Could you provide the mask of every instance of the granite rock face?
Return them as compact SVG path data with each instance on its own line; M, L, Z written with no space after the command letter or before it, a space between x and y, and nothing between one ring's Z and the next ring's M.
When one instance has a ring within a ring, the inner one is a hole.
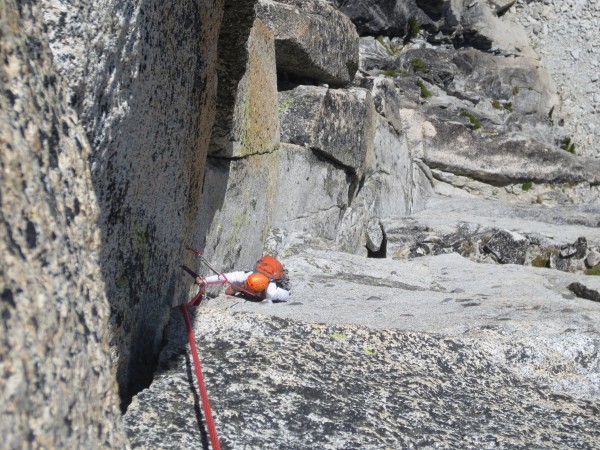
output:
M172 304L187 291L188 285L181 280L178 267L183 257L183 244L191 242L196 234L205 158L215 115L217 44L223 11L223 0L200 2L192 0L174 3L155 1L113 2L84 2L44 0L41 5L49 35L54 65L67 87L65 96L80 118L91 146L89 162L100 211L99 228L101 235L100 259L106 294L111 306L111 346L114 353L120 390L124 399L150 381ZM248 29L239 28L239 33L249 33L253 21L249 21Z
M411 17L418 17L423 21L426 17L424 13L417 7L415 1L409 1L387 0L383 1L375 0L362 1L352 0L347 1L341 0L335 0L335 2L343 13L350 17L355 25L359 34L362 36L368 35L373 36L383 35L392 36L404 36L407 31L408 19Z
M321 153L326 157L354 172L359 179L363 174L369 158L373 151L374 132L376 117L370 92L364 89L354 88L347 90L339 90L308 86L300 86L294 90L281 92L279 96L281 131L281 138L283 142L309 147Z
M358 36L353 25L348 17L340 12L327 1L319 0L292 0L282 1L260 0L257 5L257 14L265 23L275 36L275 48L278 71L297 78L306 78L337 87L348 85L354 77L358 64Z
M95 224L98 214L98 204L94 194L88 164L90 146L76 115L69 106L64 87L53 66L39 6L34 3L23 4L9 0L0 5L0 46L2 57L0 69L0 166L1 170L0 201L0 393L0 430L3 448L129 448L120 416L117 386L111 370L112 363L108 342L107 324L109 312L99 260L101 248L100 236Z
M593 447L599 438L595 424L599 403L598 304L571 295L565 286L582 277L567 273L555 278L551 270L475 264L453 254L406 261L370 259L340 253L313 251L304 247L297 255L288 255L286 262L296 283L292 301L286 304L260 304L218 296L197 311L195 329L215 418L224 448L255 446L263 448L389 448L435 446L479 448L492 446ZM151 388L139 394L124 417L135 446L168 446L174 433L188 446L201 445L204 426L193 410L198 408L192 389L192 367L186 352L180 314L174 312L169 347L165 350L162 369ZM151 416L154 427L147 427L140 418ZM496 284L498 278L510 279L512 283Z
M254 9L251 2L233 2L226 5L225 23L219 39L220 45L218 76L221 81L218 91L217 114L211 137L210 155L222 157L241 157L252 154L272 152L279 143L279 126L276 106L277 100L277 87L274 40L273 36L260 19L255 18L248 35L239 32L239 26L254 17Z

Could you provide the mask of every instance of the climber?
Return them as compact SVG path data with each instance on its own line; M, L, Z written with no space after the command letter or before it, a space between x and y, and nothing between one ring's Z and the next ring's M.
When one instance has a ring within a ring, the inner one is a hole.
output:
M238 271L225 274L220 274L207 277L196 276L196 284L201 287L208 285L230 283L225 292L226 295L236 296L238 295L251 300L266 300L269 302L278 302L287 301L290 295L290 291L289 280L287 276L287 271L284 267L278 260L271 256L265 255L257 262L253 271Z

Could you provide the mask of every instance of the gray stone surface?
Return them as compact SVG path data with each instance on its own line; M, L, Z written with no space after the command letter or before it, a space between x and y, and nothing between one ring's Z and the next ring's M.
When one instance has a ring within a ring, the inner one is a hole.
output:
M204 255L218 270L228 271L234 268L251 269L256 261L261 255L263 245L268 233L273 214L273 200L278 188L279 160L279 152L249 156L245 158L232 160L217 158L208 158L202 197L203 208L198 211L198 225L197 236L193 242L195 248L204 248ZM189 263L199 265L199 260Z
M106 329L109 312L99 260L101 242L96 223L98 208L87 163L90 147L82 127L68 102L63 84L53 66L39 5L8 0L0 5L0 151L0 254L0 432L3 448L128 448L120 413L117 387L111 368L112 363Z
M290 0L282 1L260 0L257 5L257 14L274 34L277 65L277 70L298 77L311 79L337 87L348 85L352 80L358 67L358 36L354 26L348 18L326 1L316 0Z
M597 250L593 250L588 253L586 260L588 267L592 268L600 264L600 252L596 251Z
M195 328L215 417L225 448L256 446L263 448L386 448L434 446L478 448L492 446L593 447L599 438L595 422L600 399L598 362L600 304L574 297L567 289L568 284L583 277L511 265L478 265L455 255L428 257L413 261L379 260L305 249L284 259L295 283L292 300L283 304L257 304L218 296L198 311ZM125 417L134 443L141 446L169 446L172 432L187 446L201 442L201 429L195 421L189 357L182 355L185 345L179 312L173 315L170 345L164 355L164 369L152 386L135 400ZM152 417L153 427L146 427L141 417Z
M488 182L505 184L517 182L588 182L594 184L600 184L600 161L593 159L576 156L556 147L546 145L519 135L491 136L458 123L444 122L431 118L431 137L424 142L423 161L432 168L436 168Z
M107 297L111 305L110 333L121 393L126 397L149 382L155 365L172 303L189 288L189 280L182 281L178 268L184 256L183 244L192 241L197 234L197 213L199 208L205 157L215 115L217 44L223 12L223 0L200 2L189 0L174 3L158 1L106 2L42 0L41 4L50 40L53 62L66 87L65 100L74 106L91 146L89 161L93 186L100 208L98 227L101 233L100 261ZM237 31L242 34L249 32L250 23L246 31L239 25Z
M389 36L404 36L406 32L407 24L409 17L414 16L420 19L421 23L427 22L427 17L421 10L417 8L414 1L383 0L368 0L364 1L354 0L334 0L342 12L351 18L361 36L365 35L374 36L382 35Z
M282 142L305 146L312 148L357 174L358 179L362 176L370 154L373 152L373 143L376 121L376 114L370 92L361 88L351 88L346 90L309 86L300 86L293 90L279 93L279 105Z
M277 184L277 194L274 198L272 228L291 233L298 232L316 239L322 239L330 242L335 240L340 226L340 221L344 211L348 207L350 183L346 171L321 158L309 149L289 144L282 144L280 151L280 163Z

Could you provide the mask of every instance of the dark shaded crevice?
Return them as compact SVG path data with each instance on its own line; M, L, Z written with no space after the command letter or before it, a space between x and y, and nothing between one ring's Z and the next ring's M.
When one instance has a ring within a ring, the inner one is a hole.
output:
M277 71L277 91L282 92L292 90L301 85L312 86L323 86L324 84L322 81L304 76L297 75L289 72L283 71Z

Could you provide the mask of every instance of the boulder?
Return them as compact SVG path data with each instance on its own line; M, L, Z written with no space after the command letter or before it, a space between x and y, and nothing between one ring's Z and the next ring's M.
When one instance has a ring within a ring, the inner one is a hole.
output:
M246 42L237 42L241 36L234 32L239 27L226 24L220 37L220 45L219 85L217 101L217 113L212 132L209 155L232 158L246 156L252 154L272 152L279 144L279 126L276 106L277 102L277 85L274 37L260 19L255 19Z
M456 53L452 58L452 62L455 66L462 81L463 89L477 92L492 100L497 100L511 103L511 109L524 115L537 113L546 117L552 107L559 103L555 85L547 70L541 67L536 57L516 56L509 59L491 55L474 49L466 49ZM457 89L452 83L449 88Z
M380 218L409 214L411 210L413 183L413 162L406 138L390 126L388 122L379 118L377 125L374 142L373 160L369 167L369 174L365 181L363 189L363 198L370 215Z
M586 263L589 268L591 268L595 267L600 264L600 252L599 252L595 250L591 250L587 255L586 259Z
M348 85L352 80L358 67L358 36L354 27L348 18L326 1L316 0L288 0L282 1L260 0L257 5L257 14L265 23L275 36L275 46L277 70L297 77L306 78L337 87Z
M299 86L293 90L280 92L278 105L280 121L282 142L308 147L346 168L360 178L364 172L369 157L372 153L376 118L372 97L368 90L360 88L350 88L345 90L311 86Z
M381 250L384 240L384 236L383 232L382 227L378 220L373 220L373 219L368 222L366 229L366 245L367 249L371 252L377 252Z
M517 233L506 230L502 230L494 234L485 245L486 250L494 255L501 264L523 264L525 261L526 252L529 241L523 236Z
M374 74L383 73L387 71L394 71L398 69L401 58L400 53L394 51L388 46L373 37L370 36L360 37L359 70Z
M129 448L123 426L106 324L110 313L100 261L102 243L97 225L99 210L89 170L90 146L81 123L70 106L64 85L53 65L41 11L37 2L25 5L18 1L6 0L0 7L0 50L3 62L0 68L0 166L2 170L0 189L0 318L0 432L3 448Z
M559 270L565 272L571 271L572 264L570 259L561 257L560 253L551 253L549 256L549 260L548 267L552 269Z
M567 258L580 259L585 257L587 252L587 241L585 237L579 237L575 243L563 246L560 250L560 257Z
M505 58L492 55L473 48L453 50L442 48L414 48L405 51L389 62L374 59L370 64L386 68L390 65L406 74L416 74L424 80L439 87L449 95L468 100L476 104L484 98L490 102L495 100L506 106L510 111L524 115L538 114L543 117L543 122L548 122L548 113L553 106L559 103L555 86L548 72L540 66L536 59L520 56Z
M569 285L568 288L571 291L578 297L596 302L600 302L600 291L597 289L590 289L585 285L579 282L574 282Z

